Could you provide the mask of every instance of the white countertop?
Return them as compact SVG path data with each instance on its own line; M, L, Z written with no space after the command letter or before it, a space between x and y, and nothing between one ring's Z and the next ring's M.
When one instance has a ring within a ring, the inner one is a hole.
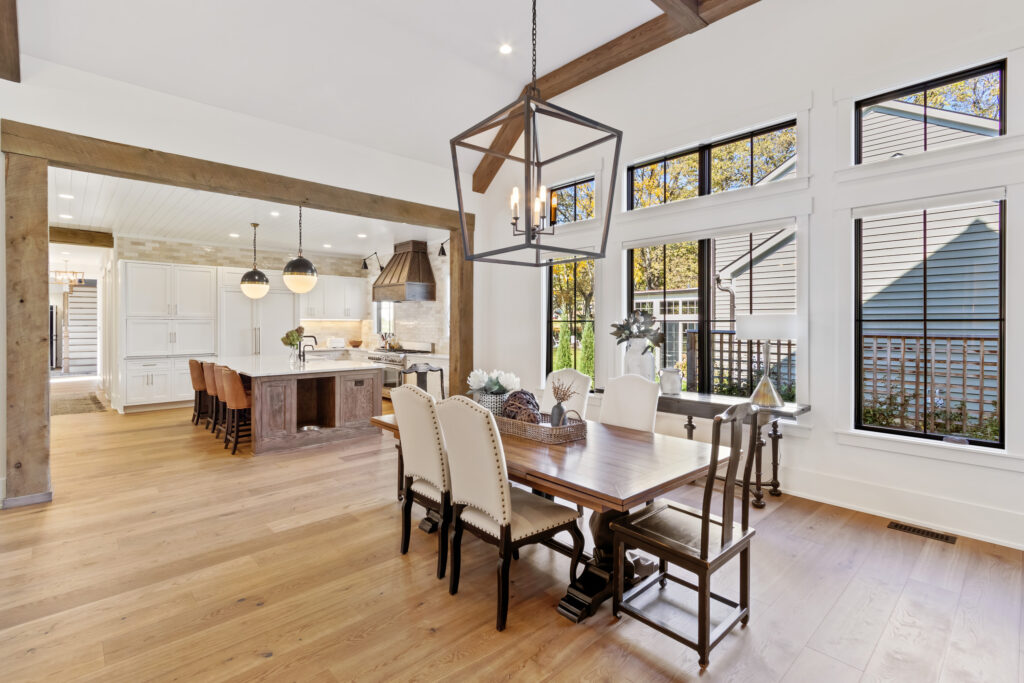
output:
M384 369L385 366L375 363L347 360L333 360L317 358L308 358L305 364L291 364L287 357L245 356L229 356L223 357L217 356L216 364L225 365L239 373L252 377L284 376L333 372L342 372L372 369Z

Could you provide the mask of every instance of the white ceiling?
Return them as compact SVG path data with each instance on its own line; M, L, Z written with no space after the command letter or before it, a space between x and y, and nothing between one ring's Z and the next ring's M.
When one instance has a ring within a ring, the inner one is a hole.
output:
M18 4L21 50L26 54L177 96L445 166L450 165L449 139L518 95L530 72L530 0L394 0L373 2L348 0L130 0L20 0ZM652 0L540 0L538 10L538 73L544 74L660 14ZM511 55L499 55L498 46L507 41L513 48Z
M109 253L109 248L51 243L49 247L49 270L70 270L84 272L86 278L93 279L99 277L103 261L103 257Z
M258 246L263 249L296 250L298 237L298 207L245 198L50 167L49 172L49 217L51 225L97 230L121 236L148 237L193 243L250 247L252 238L251 222L259 223ZM436 243L448 238L449 231L377 220L311 209L303 209L303 251L330 254L351 254L363 257L375 251L389 252L396 241L415 239Z

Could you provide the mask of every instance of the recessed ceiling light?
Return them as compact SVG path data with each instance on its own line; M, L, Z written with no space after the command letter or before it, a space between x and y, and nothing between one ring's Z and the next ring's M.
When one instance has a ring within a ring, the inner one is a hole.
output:
M59 214L59 218L64 219L73 219L73 216L69 214Z
M70 252L68 251L61 251L60 254L63 255L70 255Z
M362 239L367 237L367 235L363 233L359 233L358 235L357 233L357 237Z
M512 52L512 48L510 44L504 42L499 48L499 52L504 55L510 54Z
M327 248L328 249L332 248L332 245L328 243L324 243L326 244L323 244L323 248Z
M234 238L238 238L240 234L236 233L229 233L229 237Z
M74 199L74 195L63 193L62 193L58 195L59 198L71 200L72 199Z
M276 211L271 211L270 214L272 217L276 217L280 216L280 212Z

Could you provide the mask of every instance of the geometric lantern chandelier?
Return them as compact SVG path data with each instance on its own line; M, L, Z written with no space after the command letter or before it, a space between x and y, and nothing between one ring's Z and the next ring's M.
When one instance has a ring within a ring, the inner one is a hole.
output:
M532 81L519 98L450 141L464 254L467 260L511 265L546 266L553 262L565 263L604 258L613 204L622 135L621 131L543 100L537 86L536 63L537 37L537 1L533 0L532 33ZM489 249L474 252L470 245L460 172L459 154L463 151L497 157L518 167L509 194L510 228L499 234L494 230L486 235ZM587 222L591 229L583 235L577 230L564 230L562 235L555 232L566 227L558 224L555 194L548 190L552 183L570 183L591 175L593 179L590 214L596 223ZM524 131L515 149L506 154L488 144L494 130L511 124ZM594 227L601 227L601 236L594 235ZM520 194L519 178L524 188Z

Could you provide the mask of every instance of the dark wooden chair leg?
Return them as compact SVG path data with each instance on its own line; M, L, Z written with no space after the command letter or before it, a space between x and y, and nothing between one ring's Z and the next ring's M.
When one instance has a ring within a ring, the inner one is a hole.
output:
M411 531L411 516L413 500L411 490L411 478L407 478L405 482L405 491L402 509L402 526L401 549L401 554L407 554L409 546Z
M702 672L706 669L709 663L710 639L711 622L710 617L710 578L708 574L700 573L698 577L698 646L699 664Z
M614 572L615 576L614 580L613 603L612 608L613 616L620 618L619 607L622 601L624 590L624 569L625 543L616 537L614 547Z
M750 591L750 548L740 551L740 571L739 602L740 608L748 610L741 619L741 624L745 627L749 621Z
M437 579L444 579L446 570L449 538L449 531L451 523L452 511L450 501L450 494L443 494L442 507L442 517L438 533L438 546Z
M461 543L463 531L463 523L461 519L461 509L455 509L453 513L454 530L451 542L451 567L449 579L449 593L453 595L457 594L460 574L461 556Z
M510 569L512 558L512 550L510 542L506 540L503 547L499 551L499 560L497 566L498 596L497 617L496 627L498 631L502 631L506 628L509 600Z
M230 443L232 427L234 421L236 417L236 411L232 409L226 409L224 444L223 448L226 449L229 447Z

